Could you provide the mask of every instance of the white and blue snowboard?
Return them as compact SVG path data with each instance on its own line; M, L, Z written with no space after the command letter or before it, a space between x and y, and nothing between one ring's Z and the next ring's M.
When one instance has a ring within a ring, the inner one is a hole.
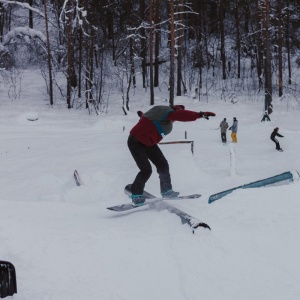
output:
M157 198L148 192L144 191L144 195L146 199L145 203L141 205L136 205L132 203L117 205L118 206L108 207L107 209L119 212L125 211L133 209L147 205L156 203L161 202L163 203L163 208L176 215L180 217L182 224L188 224L192 229L193 234L194 230L199 227L203 227L211 230L211 228L206 224L197 219L192 216L169 204L172 201L183 199L192 199L201 197L201 194L194 194L185 196L181 196L174 198ZM124 190L125 194L131 197L131 185L127 185Z
M180 196L173 198L158 197L158 198L145 191L144 190L144 195L146 199L147 200L143 203L138 205L136 205L133 203L129 203L108 207L107 209L115 211L125 211L133 209L147 205L159 202L166 200L171 200L173 201L185 199L192 199L201 197L201 195L199 194L193 194L185 196ZM125 187L124 192L129 196L131 196L131 186L130 184Z

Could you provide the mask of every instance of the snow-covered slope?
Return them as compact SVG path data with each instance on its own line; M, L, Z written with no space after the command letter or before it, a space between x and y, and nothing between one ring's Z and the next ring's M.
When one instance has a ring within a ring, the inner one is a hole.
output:
M184 193L202 193L201 199L178 201L174 205L210 225L211 231L200 228L193 235L189 227L181 224L179 218L165 210L156 211L146 207L124 213L111 212L105 207L130 201L123 193L124 186L133 180L137 172L137 168L127 148L128 132L138 119L135 110L125 117L117 105L106 115L88 117L84 113L48 107L39 99L40 106L29 106L29 97L13 103L0 102L0 260L7 260L15 265L17 273L18 293L12 298L20 300L93 300L97 299L110 300L199 300L253 300L294 300L300 298L300 260L300 217L300 182L279 186L237 191L209 205L208 195L236 186L292 170L300 170L299 111L285 111L278 102L270 122L261 122L263 104L241 101L234 105L216 100L206 103L183 98L175 100L191 110L214 111L218 115L208 121L203 119L189 123L175 123L173 131L164 141L183 140L186 132L188 139L194 141L194 156L189 144L160 145L170 164L174 189ZM223 146L218 127L225 116L230 124L234 116L239 120L238 142L235 146L235 173L231 169L229 147ZM280 141L284 152L278 153L269 138L273 128L278 126L283 137ZM155 169L146 187L149 192L159 196L158 178ZM84 184L78 188L72 176L76 168ZM147 108L146 100L136 109ZM38 121L27 121L30 116L38 117ZM37 101L37 90L33 100Z

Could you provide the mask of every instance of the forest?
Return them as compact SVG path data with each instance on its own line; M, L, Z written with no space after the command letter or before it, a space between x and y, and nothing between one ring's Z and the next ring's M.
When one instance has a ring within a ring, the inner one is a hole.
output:
M200 101L207 101L209 94L216 94L225 101L236 102L239 94L247 95L249 100L254 100L259 96L264 95L266 113L271 114L273 110L272 101L273 96L292 99L298 102L300 91L300 80L297 74L300 63L300 0L44 0L30 0L18 1L0 0L0 77L1 85L10 85L9 97L13 99L19 96L17 84L22 68L40 68L45 82L49 104L54 105L58 98L65 103L68 109L81 107L98 114L106 109L112 91L118 91L121 96L120 105L125 113L130 109L130 100L136 88L143 89L148 92L150 105L154 104L156 91L167 90L170 105L174 103L174 97L188 94Z

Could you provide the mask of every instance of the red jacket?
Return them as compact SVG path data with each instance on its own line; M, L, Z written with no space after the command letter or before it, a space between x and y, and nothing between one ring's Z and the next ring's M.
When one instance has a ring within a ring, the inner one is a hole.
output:
M187 110L173 110L169 111L165 114L163 118L155 120L150 120L147 116L148 112L151 112L152 108L142 116L137 124L131 129L130 134L135 137L138 141L147 146L152 146L158 144L162 140L164 136L170 133L172 129L172 123L175 121L179 121L183 122L194 121L200 118L200 114L201 113ZM168 129L165 133L163 129L166 124ZM164 105L157 108L164 109ZM166 107L167 110L171 109Z

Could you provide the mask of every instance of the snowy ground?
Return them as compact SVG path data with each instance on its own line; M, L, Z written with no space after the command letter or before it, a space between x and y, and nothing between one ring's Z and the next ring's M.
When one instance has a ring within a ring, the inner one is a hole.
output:
M240 101L236 104L212 100L206 103L184 98L175 100L191 110L213 111L218 115L208 121L203 119L189 123L175 123L173 132L163 141L184 140L185 135L195 143L193 156L189 144L161 145L170 165L174 189L184 194L201 193L200 199L178 201L172 204L210 225L211 231L199 227L193 235L189 226L181 224L179 218L165 210L157 211L145 208L123 213L110 212L106 207L130 201L123 193L123 187L134 179L137 169L126 145L129 130L138 120L135 110L147 108L148 97L143 95L140 104L126 117L118 105L106 115L88 117L84 112L50 108L44 102L37 78L31 76L30 81L36 84L23 98L10 102L3 93L0 100L0 260L8 260L16 266L18 291L12 298L20 300L96 300L167 300L220 300L294 300L300 298L300 240L300 199L300 182L256 189L239 190L209 205L208 197L216 192L292 170L300 170L300 111L276 102L270 122L261 122L263 103ZM234 172L230 163L229 146L222 145L218 126L225 116L230 124L234 116L239 120L238 142L235 146L236 166ZM269 137L273 129L278 126L283 137L280 141L284 152L277 152ZM155 170L146 187L149 192L159 196L158 178ZM72 174L77 168L84 185L77 187ZM33 107L32 102L40 104Z

